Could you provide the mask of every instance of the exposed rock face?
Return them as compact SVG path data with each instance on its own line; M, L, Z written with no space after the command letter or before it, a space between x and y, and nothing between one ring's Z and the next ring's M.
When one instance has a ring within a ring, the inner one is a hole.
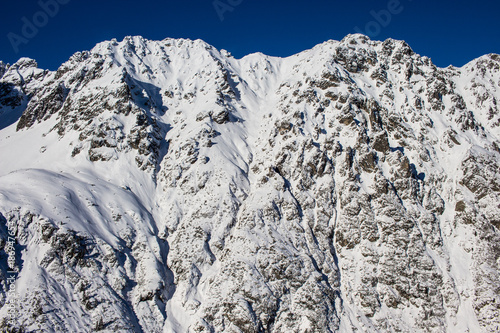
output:
M239 60L200 41L180 40L149 41L139 37L101 43L91 51L77 53L54 73L37 69L35 62L26 58L11 66L0 63L0 204L1 239L0 326L4 331L245 332L498 332L500 328L500 111L500 55L486 55L460 68L436 68L428 58L416 55L406 43L393 40L375 42L362 35L350 35L340 42L329 41L284 60L255 53ZM15 294L9 293L9 269L17 267ZM16 240L13 253L9 243L9 231Z
M8 65L10 64L6 64L1 61L0 62L0 79L1 79L10 66Z

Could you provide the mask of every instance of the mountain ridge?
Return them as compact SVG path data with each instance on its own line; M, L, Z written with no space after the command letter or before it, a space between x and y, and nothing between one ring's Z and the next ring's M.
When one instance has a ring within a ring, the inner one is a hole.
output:
M276 56L268 55L259 51L247 54L238 59L239 60L249 56L256 55L262 55L266 57L284 59L296 56L301 53L308 51L325 44L334 43L339 43L346 39L346 38L367 37L367 36L357 33L352 34L348 34L344 39L340 41L332 39L323 42L316 45L311 48L289 56ZM150 40L156 42L178 41L191 42L201 42L207 46L214 49L216 48L201 39L177 38L168 37L161 40ZM444 69L449 67L458 68L462 68L475 61L484 57L499 56L497 53L488 53L471 60L462 66L450 65L446 67L438 67ZM112 38L111 40L107 40L99 43L90 50L90 52L99 46L99 45L114 42L118 42L116 38ZM131 35L123 37L126 39L140 38L144 40L149 40L139 35ZM406 44L405 40L401 40L389 38L385 41L397 42ZM0 66L7 67L11 65L0 60ZM227 52L226 54L232 56L230 52L224 49L220 49L221 52ZM23 59L35 60L28 57L23 57L19 59ZM376 42L382 42L380 41L373 41Z
M500 324L499 260L500 122L500 56L487 54L461 67L437 68L429 58L418 55L403 40L372 41L361 35L349 35L341 41L329 41L285 59L253 53L238 60L200 40L174 39L150 41L138 36L98 43L91 51L77 52L54 72L38 69L35 60L23 58L0 74L0 218L2 222L0 315L2 328L51 331L210 332L351 332L356 331L495 332ZM15 225L18 297L8 296L8 225ZM10 302L17 306L14 318L7 313Z

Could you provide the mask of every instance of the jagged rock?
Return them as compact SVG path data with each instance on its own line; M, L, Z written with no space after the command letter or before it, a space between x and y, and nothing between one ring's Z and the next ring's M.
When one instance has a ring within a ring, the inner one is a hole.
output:
M499 331L500 185L500 114L499 110L500 55L486 55L460 68L437 69L428 58L419 56L402 40L373 41L362 35L349 35L341 41L329 41L292 57L282 59L256 54L237 60L199 40L173 39L152 42L138 36L103 42L90 51L76 53L54 73L37 69L34 60L23 58L10 67L0 62L0 145L0 328L5 331L89 332L94 331L146 332L495 332ZM16 267L16 297L9 293L8 270ZM18 317L11 319L7 309L15 299Z

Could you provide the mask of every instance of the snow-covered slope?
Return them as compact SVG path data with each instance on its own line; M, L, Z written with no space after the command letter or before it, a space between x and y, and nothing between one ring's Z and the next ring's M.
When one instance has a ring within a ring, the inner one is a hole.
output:
M0 326L4 331L85 332L454 332L498 332L500 328L500 139L500 56L491 53L460 68L436 68L429 58L416 55L406 43L397 40L373 41L362 35L349 35L341 41L329 41L286 59L254 54L238 59L199 40L169 39L154 42L136 36L100 43L90 51L75 54L55 72L38 69L35 61L24 58L12 65L0 64L0 265Z

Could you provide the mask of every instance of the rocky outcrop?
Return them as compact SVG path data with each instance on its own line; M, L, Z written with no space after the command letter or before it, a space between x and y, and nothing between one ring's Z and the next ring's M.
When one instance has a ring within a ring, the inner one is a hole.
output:
M149 41L137 36L101 43L90 51L75 54L55 72L39 71L31 60L23 59L0 74L0 106L24 111L17 123L2 129L0 175L1 275L8 276L9 232L15 226L18 299L8 293L7 278L0 284L0 326L5 330L171 332L497 332L500 326L499 253L500 205L499 140L500 56L488 54L460 68L438 68L426 57L418 56L405 42L393 40L377 42L360 35L349 35L341 41L329 41L284 60L255 53L239 60L202 42L179 39ZM12 151L21 150L31 158L15 159ZM8 306L17 299L16 317L8 313Z

